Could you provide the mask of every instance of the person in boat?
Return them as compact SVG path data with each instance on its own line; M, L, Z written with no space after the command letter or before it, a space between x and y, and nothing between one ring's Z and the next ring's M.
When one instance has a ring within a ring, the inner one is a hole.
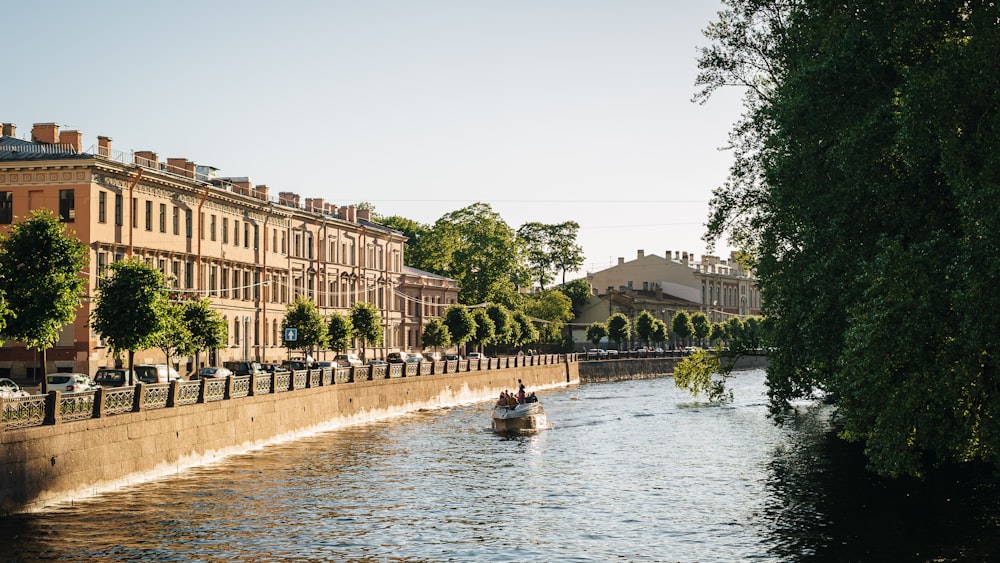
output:
M514 408L518 405L518 401L516 397L513 393L508 393L508 400L507 407L510 408Z
M506 406L508 402L507 392L503 390L500 394L499 399L496 404L496 406Z
M536 396L535 392L532 392L531 394L527 396L526 401L528 403L534 403L538 402L537 396Z
M525 386L519 378L518 383L519 387L517 395L517 402L522 405L525 401Z

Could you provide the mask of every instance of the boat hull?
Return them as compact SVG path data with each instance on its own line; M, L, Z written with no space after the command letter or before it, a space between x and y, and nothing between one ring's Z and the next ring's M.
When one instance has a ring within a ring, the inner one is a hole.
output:
M518 404L514 407L504 407L498 406L493 409L492 418L492 429L497 432L530 432L546 427L547 421L544 411L539 403Z

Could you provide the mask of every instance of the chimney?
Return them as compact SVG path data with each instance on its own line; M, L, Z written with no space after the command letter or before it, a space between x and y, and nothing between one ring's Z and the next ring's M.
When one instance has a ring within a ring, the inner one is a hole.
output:
M324 200L321 198L306 198L305 203L306 209L309 211L318 212L322 212L324 208Z
M257 199L264 201L268 201L269 197L269 190L268 186L262 184L256 186L254 192L253 196Z
M370 210L364 209L357 209L357 218L360 220L371 221L370 214Z
M82 135L81 131L71 130L59 132L59 144L72 147L75 152L82 152Z
M639 249L637 252L637 259L642 259L644 256L644 251L643 249Z
M174 174L194 179L196 166L194 162L190 161L185 158L167 158L167 171Z
M299 201L299 197L297 194L290 192L279 192L279 203L296 208L300 208Z
M680 251L674 251L674 259L675 261L679 261L680 259Z
M331 215L336 215L337 213L337 208L336 204L326 203L324 205L324 213Z
M36 142L48 144L55 144L59 142L59 125L56 123L37 123L33 125L32 134L32 142Z
M137 165L158 170L159 168L158 157L157 153L150 151L136 151L134 155L134 163Z
M112 138L105 136L97 136L98 144L98 156L110 157L111 150L112 146Z
M624 257L618 257L618 264L616 265L620 266L624 264L625 262L625 261Z
M669 261L671 257L671 252L670 250L666 250L665 253L665 259Z
M689 263L689 255L686 251L682 253L681 262L686 265Z
M2 123L2 136L16 137L16 125L13 123Z

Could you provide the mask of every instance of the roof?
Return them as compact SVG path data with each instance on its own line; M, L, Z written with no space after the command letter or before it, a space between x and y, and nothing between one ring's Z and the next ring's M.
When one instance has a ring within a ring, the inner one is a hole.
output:
M429 272L408 266L404 265L402 269L402 273L407 275L411 275L431 278L450 281L458 281L451 278Z
M0 141L0 161L23 160L80 159L90 158L94 155L78 152L69 145L40 143L28 141L8 136L1 136Z

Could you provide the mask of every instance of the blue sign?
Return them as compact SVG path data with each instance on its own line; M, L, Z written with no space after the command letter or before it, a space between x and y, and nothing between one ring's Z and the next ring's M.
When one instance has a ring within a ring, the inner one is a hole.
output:
M297 341L297 328L285 328L284 331L284 341Z

